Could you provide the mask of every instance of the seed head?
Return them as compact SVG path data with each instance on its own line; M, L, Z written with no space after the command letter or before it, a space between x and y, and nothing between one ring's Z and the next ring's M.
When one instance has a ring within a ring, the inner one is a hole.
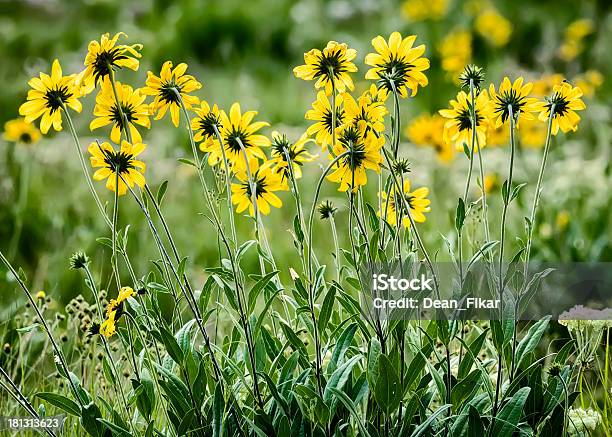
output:
M317 207L317 210L319 213L321 219L323 220L328 219L334 216L337 210L337 209L330 200L321 202Z
M405 174L410 172L410 163L407 159L403 158L401 158L396 160L393 164L393 169L396 174Z
M471 81L476 92L480 91L481 86L484 80L484 71L482 68L472 64L468 64L460 75L459 79L461 86L464 90L469 90Z
M559 363L552 363L549 367L547 371L547 373L551 376L555 377L560 375L563 368L561 364Z
M82 251L78 251L71 256L69 260L71 270L72 269L83 269L88 265L89 261L89 259L87 255L83 252Z

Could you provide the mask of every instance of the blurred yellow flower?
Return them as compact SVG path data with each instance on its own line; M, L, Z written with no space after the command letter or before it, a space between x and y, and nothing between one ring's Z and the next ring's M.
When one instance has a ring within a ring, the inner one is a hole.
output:
M470 151L472 144L472 128L471 103L467 95L464 91L460 91L457 95L456 100L450 100L451 109L443 109L439 111L440 115L448 120L445 122L443 136L445 143L452 143L457 151L464 151L464 143ZM475 153L487 144L486 132L489 125L490 109L490 103L486 91L482 91L477 95L475 103L476 132L477 142L474 146Z
M22 118L18 118L7 121L4 125L3 139L10 142L13 142L27 145L37 143L41 138L41 132L31 123L26 121Z
M325 151L332 141L332 119L331 104L324 91L317 92L317 98L312 105L312 109L308 110L305 115L305 119L316 122L309 126L306 131L307 135L311 136L315 135L315 141ZM345 111L342 109L344 92L335 99L336 111L336 134L338 134L338 129L343 125L345 117Z
M445 16L448 10L449 4L449 0L405 0L401 6L403 15L412 21L418 22L430 19L433 20L439 20Z
M495 127L495 123L491 119L486 133L487 142L487 146L493 147L498 146L503 146L509 143L509 131L502 125ZM521 126L521 132L525 128L523 124ZM540 122L536 124L541 124Z
M429 83L424 71L430 68L430 61L422 56L425 51L425 45L413 46L417 36L413 34L403 39L399 32L393 32L387 42L380 34L371 41L376 53L368 53L364 62L372 67L366 74L365 78L378 81L378 87L392 93L394 88L404 98L408 96L407 90L411 89L413 97L416 94L419 86L424 87Z
M508 43L512 34L512 23L494 9L486 9L477 16L475 24L476 31L488 42L495 47L503 47Z
M93 179L98 181L107 179L106 188L114 192L116 188L117 171L119 175L118 184L118 195L121 196L127 193L127 184L132 188L135 184L142 188L145 183L144 173L146 168L145 163L135 158L143 152L147 145L140 143L131 144L124 140L121 143L120 150L116 151L110 143L106 142L99 144L96 141L91 143L88 150L91 155L90 160L92 167L95 168L101 167L93 174Z
M511 83L508 77L504 77L502 82L497 91L492 83L490 86L489 91L495 122L495 127L499 127L507 121L510 115L510 108L511 108L513 116L517 121L517 128L519 120L530 120L535 118L532 113L542 110L543 103L535 98L527 97L530 95L533 85L532 83L523 84L524 80L521 76Z
M126 45L117 45L118 38L121 36L127 37L126 33L120 32L111 37L108 32L102 35L100 42L94 40L89 43L88 48L88 52L84 62L85 70L78 75L76 82L81 88L81 93L86 94L92 92L99 82L105 78L109 77L112 69L121 68L126 67L134 71L138 71L139 63L138 58L142 57L139 52L142 48L142 44Z
M443 162L450 162L454 157L454 148L448 143L444 141L443 134L445 122L444 118L436 114L432 115L426 114L422 114L412 120L405 130L405 134L412 143L418 146L423 146L432 147L436 152L438 159Z
M488 194L499 188L499 178L497 174L493 173L490 173L485 175L484 180L484 188L486 193Z
M232 195L232 203L236 205L236 212L241 213L248 208L249 214L254 217L255 213L253 203L253 197L255 197L258 211L266 215L270 213L270 206L277 208L282 207L282 200L273 192L278 191L286 190L286 184L283 184L280 174L273 171L270 163L264 163L261 167L256 159L252 159L249 163L252 181L249 181L248 175L246 168L240 170L235 173L239 183L232 183L231 187ZM256 188L253 196L252 187Z
M200 101L200 107L193 108L193 109L197 116L191 119L191 129L195 132L194 139L196 142L200 142L200 150L209 150L217 138L216 134L221 131L221 113L217 105L215 103L212 107L205 101Z
M372 132L366 132L365 126L363 125L349 125L343 128L333 148L334 154L336 156L346 153L336 164L332 173L327 178L332 182L338 183L339 187L338 191L347 191L350 187L354 193L359 187L367 184L367 179L366 170L373 170L378 173L381 168L380 166L383 161L381 150L384 144L385 140L384 136L377 136Z
M556 224L557 228L561 230L565 230L567 227L570 221L570 215L568 211L566 210L563 210L559 211L556 217Z
M539 118L542 121L547 121L552 110L553 111L552 128L552 134L557 135L559 128L565 133L576 130L581 117L575 111L583 110L587 107L580 98L583 94L580 88L574 87L566 82L554 87L554 95L548 99L544 107L540 113Z
M200 144L200 149L209 153L208 161L209 165L215 165L223 161L223 154L224 154L230 166L237 171L241 171L246 169L246 160L260 159L265 160L266 156L261 148L270 146L270 139L264 135L257 133L260 129L269 125L269 123L261 121L253 122L253 118L257 115L257 111L247 111L242 114L240 104L236 102L230 107L229 116L222 109L219 113L220 127L220 133L223 140L223 151L218 140L215 137L212 142L205 142Z
M139 89L135 90L130 86L117 81L116 86L117 96L121 106L121 110L124 117L127 121L131 137L131 141L135 143L142 143L142 138L134 124L150 128L149 111L149 105L145 103L146 96L142 94ZM112 123L113 125L110 136L112 142L119 144L124 127L125 120L123 120L114 96L112 85L109 80L105 80L102 84L101 89L96 98L96 104L94 108L94 114L96 117L90 122L90 130L94 130Z
M27 83L32 89L28 91L27 101L20 106L19 110L19 114L25 117L24 120L30 123L42 116L40 124L40 129L43 134L47 133L52 125L56 131L62 131L62 123L61 110L67 107L71 108L77 112L81 112L82 106L78 100L79 92L75 84L75 75L63 76L61 67L59 62L56 58L53 62L50 76L44 73L40 73L39 78L33 78Z
M518 133L519 133L520 142L521 146L528 148L542 148L546 140L547 125L534 118L534 120L525 120L521 122L521 126ZM508 130L501 127L500 128L508 134Z
M552 94L554 86L559 84L563 82L565 78L562 74L556 73L551 74L544 74L537 80L533 82L532 94L536 96L541 97L549 96Z
M426 221L425 213L432 211L430 205L431 201L427 197L430 190L426 187L421 187L411 192L411 185L410 180L405 179L403 185L403 194L410 209L410 214L416 223L422 223ZM391 190L389 194L385 192L380 192L379 196L381 199L382 211L378 210L378 216L385 215L384 219L392 226L396 226L399 215L399 211L402 210L401 218L404 228L410 228L410 220L405 209L405 204L401 199L398 203L396 199L396 190Z
M149 71L145 87L140 90L142 94L154 96L154 100L151 105L152 112L157 112L155 120L161 119L169 108L174 126L178 128L181 105L181 100L186 109L191 109L195 105L199 105L199 98L188 94L202 87L201 83L196 80L193 76L185 74L188 67L186 63L180 63L173 69L173 63L167 60L163 65L159 77Z
M37 300L44 300L46 296L46 295L45 291L41 291L43 290L37 292L36 297Z
M270 164L273 165L273 171L280 174L284 183L290 177L290 173L288 169L288 161L292 163L291 172L296 180L302 177L301 167L305 163L313 161L318 156L310 154L306 149L305 146L310 140L305 133L296 141L292 143L285 134L274 131L272 135Z
M567 62L571 61L581 54L584 48L583 39L594 31L594 24L592 20L588 19L580 19L573 22L565 29L563 41L558 51L559 57L563 60Z
M600 88L603 83L604 79L603 75L599 71L595 70L589 70L575 77L573 81L575 85L583 91L584 95L588 97L592 97L597 89Z
M339 92L343 92L347 89L354 90L354 85L349 73L356 72L357 68L353 62L357 54L356 50L348 48L347 44L334 41L329 41L327 45L322 51L318 49L312 49L304 54L304 65L296 66L293 70L295 76L307 80L317 80L314 87L317 89L324 87L327 95L331 95L333 87Z
M470 61L472 54L472 37L470 31L461 30L450 32L443 40L438 48L442 61L442 66L443 70L449 73L453 79L457 82L457 73L460 73Z

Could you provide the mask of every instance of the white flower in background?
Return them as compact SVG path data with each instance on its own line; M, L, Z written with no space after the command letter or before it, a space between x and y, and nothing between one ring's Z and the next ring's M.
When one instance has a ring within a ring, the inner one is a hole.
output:
M573 409L575 408L570 408L568 415L568 433L572 436L588 436L595 430L601 421L602 417L598 412L591 409L590 408L586 410L581 408Z
M577 360L587 364L593 357L601 342L603 332L612 327L612 308L607 308L602 310L598 310L585 307L581 305L578 305L573 307L568 311L562 313L559 317L559 323L567 327L570 334L576 341L576 347L579 353Z

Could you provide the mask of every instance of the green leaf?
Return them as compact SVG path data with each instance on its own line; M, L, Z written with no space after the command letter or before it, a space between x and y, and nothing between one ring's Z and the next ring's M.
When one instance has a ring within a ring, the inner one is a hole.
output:
M62 410L72 415L79 417L81 416L81 412L80 408L77 403L66 397L62 395L54 393L48 392L38 392L35 396Z
M330 374L342 363L345 354L353 339L358 326L357 323L351 323L343 332L338 339L336 344L330 361L327 370Z
M91 436L96 437L103 437L106 433L103 432L106 427L98 420L102 418L101 413L98 407L92 402L88 404L83 406L81 410L81 418L80 422L83 427Z
M167 351L169 356L181 367L184 361L184 356L183 352L174 336L164 327L160 325L160 332L162 341Z
M356 355L347 361L336 370L331 376L328 381L323 394L323 400L327 405L331 405L332 395L331 389L333 388L338 390L342 390L350 376L353 368L362 357L361 355Z
M469 398L471 394L477 390L481 383L482 372L478 369L475 369L464 378L458 381L453 387L451 393L451 398L453 406L457 411L465 400Z
M531 326L526 335L520 342L516 350L516 369L518 369L527 355L535 349L539 343L547 327L550 317L551 316L546 316Z
M332 313L337 287L333 284L328 290L323 301L319 315L318 322L319 330L319 334L323 335L324 333Z
M458 199L458 203L456 209L455 226L457 230L457 231L461 231L462 228L464 223L465 217L465 205L464 201L460 196Z
M364 425L362 421L362 416L358 413L354 404L348 396L343 392L334 388L330 388L331 392L342 402L349 412L355 419L357 423L360 430L360 435L363 435L365 437L371 437Z
M192 166L197 168L197 164L193 161L189 159L183 158L178 158L177 160L182 163L185 164Z
M388 415L395 411L399 405L402 397L402 393L399 376L392 363L386 355L380 354L378 360L378 378L374 387L374 398L381 409Z
M417 427L411 435L411 437L418 437L424 434L430 427L432 423L436 420L438 416L442 415L447 409L451 407L450 403L441 406L432 414L427 418L427 420ZM426 434L429 435L431 434Z
M494 420L494 426L492 435L496 437L511 437L517 429L517 425L520 420L524 406L531 389L528 387L523 387L517 391L514 395L503 407L499 412Z
M368 382L371 387L375 386L378 379L379 373L379 356L381 355L382 349L380 342L377 338L373 337L370 342L370 345L368 349L367 364L367 374Z
M513 190L510 198L510 202L518 196L523 187L524 187L528 184L524 183L520 183L522 184L518 184Z
M161 205L164 197L167 190L168 182L167 180L164 180L158 189L156 197L158 205Z
M488 331L484 331L475 339L470 343L468 347L465 355L461 361L458 371L458 378L463 378L468 374L471 369L472 365L477 358L482 347L485 341L486 337Z
M278 271L272 271L257 281L255 285L251 289L248 296L248 316L253 312L258 296L261 292L268 284L272 279L272 278L278 274Z
M253 245L257 244L257 240L247 240L240 246L236 254L236 262L239 263L242 258L246 253Z

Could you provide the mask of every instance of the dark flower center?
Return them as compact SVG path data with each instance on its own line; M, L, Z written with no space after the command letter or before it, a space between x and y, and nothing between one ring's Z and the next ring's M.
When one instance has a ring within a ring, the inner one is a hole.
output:
M19 138L22 143L28 144L32 142L32 137L30 133L26 132L25 132L21 134Z
M205 116L198 119L198 129L204 133L206 137L211 137L216 135L215 126L217 129L221 129L221 123L219 117L213 113L209 111Z
M122 60L129 58L124 54L124 50L118 47L114 47L109 51L103 51L97 54L95 61L93 63L93 74L96 85L100 79L102 79L110 74L110 68L117 67L116 62Z
M267 191L266 187L268 186L265 176L261 176L258 172L251 176L253 176L254 183L255 187L255 194L256 198L261 198ZM251 189L251 185L249 181L243 183L244 190L248 196L250 201L252 201L253 194Z
M496 97L494 113L501 114L502 122L504 122L508 119L510 114L509 107L511 107L513 116L515 118L522 109L526 102L526 97L518 94L517 90L512 88L506 91Z
M53 113L57 110L62 107L63 103L67 101L73 94L69 92L68 86L57 87L47 90L45 97L46 101L47 101L46 105L51 111Z
M413 69L414 65L409 63L405 62L403 58L399 58L394 55L388 61L383 64L377 64L378 69L379 68L383 70L378 72L380 78L378 81L378 86L392 92L395 86L396 90L405 86L409 75L408 73Z
M331 133L332 129L332 114L331 110L326 109L323 114L322 121L323 125L324 125L327 132ZM343 109L336 108L336 128L340 127L343 123L345 114Z
M179 105L179 98L176 92L180 95L182 87L175 82L174 77L169 81L164 83L160 88L159 93L163 101L167 103L174 103Z
M468 101L468 107L460 110L455 118L458 124L459 131L469 130L472 129L472 115L471 117L472 105ZM476 126L479 126L484 118L483 115L482 117L477 109L475 113L476 119Z
M226 145L235 153L240 153L242 149L240 143L241 143L245 150L253 145L250 143L246 132L243 132L239 127L233 126L232 127L231 131L226 135L225 140Z
M545 106L548 110L549 115L553 104L555 105L554 110L554 116L557 117L563 116L568 110L569 101L566 98L566 97L556 92L553 97L548 100Z
M125 128L124 121L121 117L121 114L116 105L115 103L111 109L112 114L111 118L115 124L117 124L122 131ZM132 104L125 105L127 104L121 103L121 110L125 118L127 119L128 123L132 122L134 118L134 108Z
M329 78L331 73L335 77L339 77L340 74L346 71L346 61L344 58L344 54L340 51L336 51L326 55L322 54L319 56L318 61L315 67L316 69L315 78L322 76L326 76Z
M343 159L344 165L349 167L353 171L362 166L362 164L365 159L365 145L363 142L363 138L357 127L354 126L350 126L343 131L339 141L348 151L347 155Z
M120 151L119 152L113 151L104 151L104 160L108 167L115 173L118 171L121 174L127 173L130 169L134 169L135 167L133 164L134 155L130 154Z

